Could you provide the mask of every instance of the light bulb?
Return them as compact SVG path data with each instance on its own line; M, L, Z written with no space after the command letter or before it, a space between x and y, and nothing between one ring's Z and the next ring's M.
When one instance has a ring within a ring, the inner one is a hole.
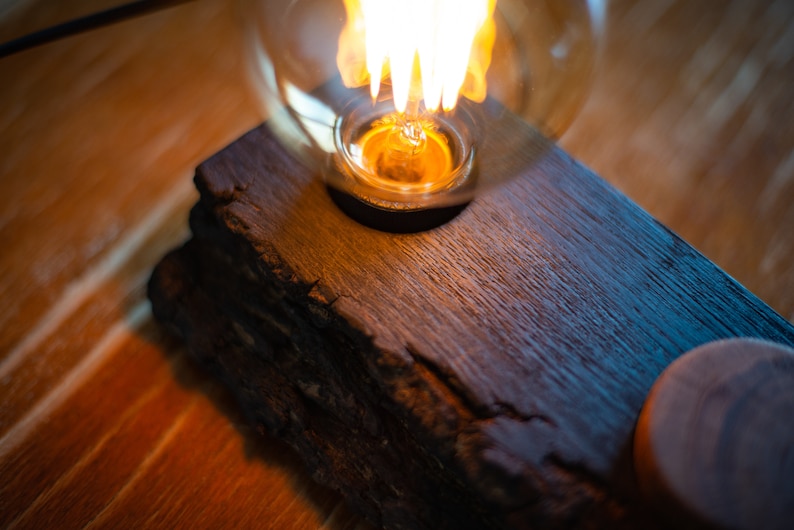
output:
M587 92L595 53L601 2L582 0L241 0L254 81L270 125L285 147L324 178L338 204L358 218L356 208L386 213L442 212L439 220L455 214L478 194L523 172L569 124Z

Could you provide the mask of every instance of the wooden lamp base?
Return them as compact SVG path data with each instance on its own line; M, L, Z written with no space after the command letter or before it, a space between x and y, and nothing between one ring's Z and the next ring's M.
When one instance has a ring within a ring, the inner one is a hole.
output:
M252 422L294 446L318 480L336 488L376 525L392 528L478 528L653 527L655 523L635 494L630 449L636 417L654 380L676 357L700 344L730 336L754 336L794 346L794 327L614 189L559 150L553 148L512 183L473 202L453 220L433 230L414 234L384 233L361 226L336 209L320 180L289 157L265 128L257 128L200 166L195 179L202 196L191 214L192 239L166 257L155 270L148 289L156 317L183 337L192 356L233 390Z

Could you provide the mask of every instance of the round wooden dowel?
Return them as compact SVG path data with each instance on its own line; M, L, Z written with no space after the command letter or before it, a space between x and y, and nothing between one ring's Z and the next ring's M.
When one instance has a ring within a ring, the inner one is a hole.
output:
M780 345L753 339L728 339L707 344L689 352L670 365L653 386L640 415L635 436L634 457L638 480L645 496L673 518L676 526L711 526L717 528L758 529L794 529L794 350Z

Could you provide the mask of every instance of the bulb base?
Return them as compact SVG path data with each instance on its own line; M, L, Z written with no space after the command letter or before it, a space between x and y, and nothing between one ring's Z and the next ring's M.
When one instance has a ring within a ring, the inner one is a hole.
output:
M440 226L452 220L468 206L469 202L450 206L423 209L403 210L387 209L376 206L349 193L330 186L326 186L329 195L332 200L342 212L355 221L363 225L380 231L392 233L414 233L426 231Z

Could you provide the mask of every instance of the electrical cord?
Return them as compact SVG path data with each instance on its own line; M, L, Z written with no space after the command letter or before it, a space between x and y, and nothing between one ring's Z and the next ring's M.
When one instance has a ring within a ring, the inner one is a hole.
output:
M7 42L0 45L0 58L60 39L86 31L98 28L128 19L182 4L194 0L138 0L72 20L34 32Z

